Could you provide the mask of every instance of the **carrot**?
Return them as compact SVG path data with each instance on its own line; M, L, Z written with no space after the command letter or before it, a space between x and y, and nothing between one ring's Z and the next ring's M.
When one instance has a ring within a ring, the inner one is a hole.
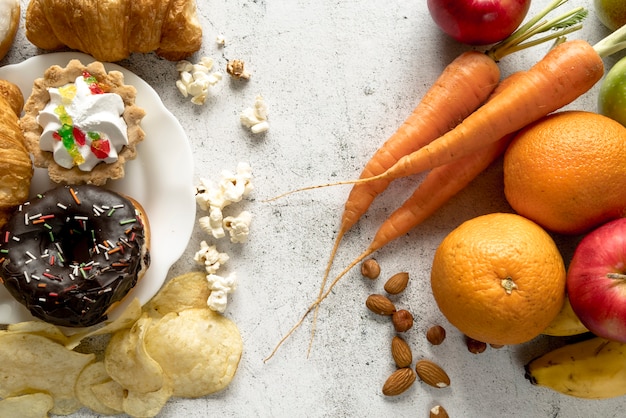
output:
M418 150L454 127L478 108L487 98L497 85L500 79L500 71L495 61L486 54L474 51L469 51L462 54L449 64L397 131L380 147L365 166L359 178L366 178L381 174L391 167L403 156ZM346 203L339 235L351 228L375 197L385 189L392 180L382 179L377 181L354 186Z
M500 157L517 132L513 132L506 135L499 140L477 151L454 162L437 167L430 171L411 196L382 223L369 246L338 275L325 293L326 296L339 279L360 262L392 241L404 235L427 219L450 199L463 189L499 157ZM509 85L515 82L518 78L523 76L524 72L517 72L504 79L494 91L489 100L496 96Z
M336 237L325 269L320 288L321 296L340 244L344 236L368 209L376 197L386 189L393 179L380 176L397 164L399 159L418 150L440 136L452 129L480 106L487 96L495 87L500 77L500 72L496 62L510 53L562 36L580 28L579 21L587 15L583 8L579 8L548 22L539 21L548 13L568 0L556 0L505 40L493 47L483 55L477 52L465 52L448 65L411 114L395 133L379 148L363 169L359 179L378 177L375 181L365 180L355 183L344 206L340 227ZM562 28L560 32L526 44L522 44L532 36L556 27ZM313 336L318 312L316 307L313 323Z

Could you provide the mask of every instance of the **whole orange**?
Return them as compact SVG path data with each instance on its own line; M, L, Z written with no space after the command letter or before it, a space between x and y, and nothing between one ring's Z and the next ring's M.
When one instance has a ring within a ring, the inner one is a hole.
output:
M540 334L558 314L564 301L566 271L561 254L549 234L535 223L516 214L506 213L493 213L468 220L447 235L436 250L431 271L431 288L437 305L448 321L466 335L480 341L493 344L519 344L530 340Z
M562 111L548 116L524 128L513 140L505 152L504 161L504 190L507 201L517 213L534 221L551 231L567 234L583 233L600 224L623 215L626 208L626 128L617 122L603 115L582 111Z

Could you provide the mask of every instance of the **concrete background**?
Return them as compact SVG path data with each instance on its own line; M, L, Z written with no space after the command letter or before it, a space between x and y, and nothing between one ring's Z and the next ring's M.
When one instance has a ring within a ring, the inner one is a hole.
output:
M246 209L254 215L251 236L246 244L230 244L226 239L215 242L197 227L185 253L170 271L170 277L198 268L192 260L201 240L207 240L232 257L220 273L236 272L240 281L225 314L239 325L244 342L244 353L233 383L222 392L198 400L172 399L159 417L376 417L381 416L426 417L431 406L441 403L452 417L612 417L622 413L624 399L595 401L570 398L532 385L524 378L523 364L560 342L542 337L522 345L489 350L477 356L467 351L462 336L440 314L430 293L429 272L433 253L441 239L464 220L486 213L511 210L503 199L501 162L497 162L424 224L374 255L382 267L381 280L363 280L357 268L347 275L322 306L312 352L307 356L311 320L307 320L267 364L263 360L316 297L349 186L343 186L301 193L268 204L265 199L297 187L356 177L369 157L404 120L447 63L468 47L449 40L430 20L425 1L235 0L198 0L198 8L204 32L203 48L191 60L211 56L223 73L228 59L243 59L253 78L243 83L224 78L205 105L194 106L177 92L175 64L150 55L135 55L118 63L147 81L186 130L194 154L196 178L218 179L222 170L234 170L239 161L249 162L253 168L255 192L232 211ZM429 358L441 364L452 378L450 388L435 389L418 382L400 397L388 398L380 394L384 380L395 368L388 348L394 332L389 322L369 313L363 304L369 293L382 292L384 279L399 271L408 271L411 278L407 290L393 300L414 314L416 324L405 336L416 358ZM379 223L411 193L421 176L396 181L345 239L332 272L338 272L368 245ZM239 124L239 112L252 104L257 93L263 95L269 107L269 132L255 136ZM582 31L569 36L595 43L609 32L595 18L591 0L571 0L568 7L587 6L591 12ZM545 46L505 58L501 63L503 74L528 68L547 51ZM17 63L42 52L25 39L22 26L12 49L0 65ZM425 331L433 324L442 324L449 334L442 346L432 347L425 339ZM568 107L594 111L596 88ZM573 240L556 237L566 257L571 251ZM530 13L546 5L547 0L535 0ZM227 40L221 49L214 39L221 34ZM94 417L87 411L80 411L76 417ZM620 55L606 61L610 66Z

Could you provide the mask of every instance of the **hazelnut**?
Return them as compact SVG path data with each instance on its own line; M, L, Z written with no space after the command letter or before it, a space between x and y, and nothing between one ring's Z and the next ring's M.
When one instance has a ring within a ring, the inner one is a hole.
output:
M487 347L487 344L485 343L466 336L466 343L468 350L469 351L474 354L479 354L485 351Z
M381 271L380 267L378 263L375 259L369 259L364 261L361 265L361 274L365 277L373 280L379 277Z
M440 345L444 341L446 336L446 332L444 328L440 325L436 325L429 328L426 334L426 337L429 342L434 345Z
M393 313L392 318L392 322L396 331L399 332L404 332L410 329L413 325L413 317L411 313L407 310L401 309Z

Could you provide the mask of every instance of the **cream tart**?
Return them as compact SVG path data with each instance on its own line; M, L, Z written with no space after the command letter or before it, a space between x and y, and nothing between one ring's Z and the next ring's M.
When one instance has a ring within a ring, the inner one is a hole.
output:
M104 185L109 179L124 178L126 161L136 158L138 145L146 136L140 124L146 112L135 104L136 90L133 86L124 84L123 74L118 71L107 71L101 62L95 61L85 66L78 60L71 60L66 67L52 66L46 70L43 77L35 80L31 94L24 105L24 115L20 120L27 148L32 155L35 167L48 168L49 178L56 183Z

